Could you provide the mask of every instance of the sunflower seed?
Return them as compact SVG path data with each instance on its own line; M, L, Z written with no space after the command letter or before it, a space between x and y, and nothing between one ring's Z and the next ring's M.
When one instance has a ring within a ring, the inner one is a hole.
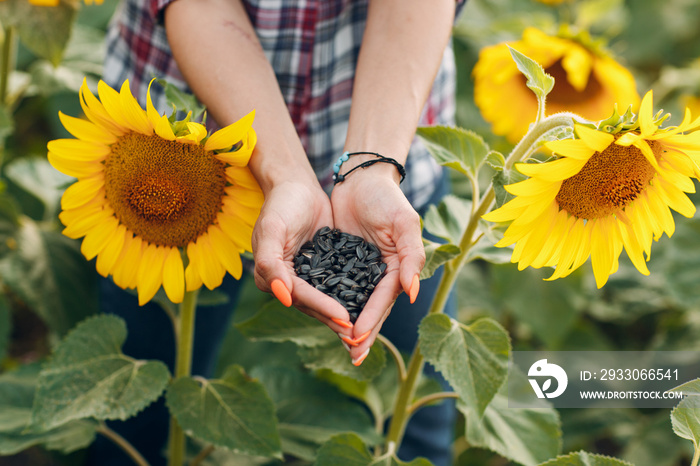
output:
M386 264L382 262L379 248L365 241L361 237L341 232L324 226L314 234L312 240L304 243L293 260L295 273L301 278L335 299L349 311L351 322L355 322L376 285L385 274Z

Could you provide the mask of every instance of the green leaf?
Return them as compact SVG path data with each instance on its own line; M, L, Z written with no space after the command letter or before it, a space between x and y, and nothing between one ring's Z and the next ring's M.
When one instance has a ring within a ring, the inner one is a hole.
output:
M671 420L674 433L678 436L692 441L695 451L700 447L700 397L696 396L690 396L683 399L671 412Z
M7 165L5 169L5 174L7 178L27 192L41 201L44 206L44 218L51 219L55 217L60 204L60 199L65 189L65 186L73 180L73 178L63 174L53 168L45 158L30 157L16 159Z
M472 131L460 128L441 126L419 127L416 134L422 138L427 148L439 164L452 168L466 175L475 176L489 152L489 148L481 136Z
M540 464L539 466L633 466L631 463L607 456L589 453L582 451L559 457Z
M504 155L497 151L491 150L488 154L485 161L491 168L497 171L501 171L504 169L506 161Z
M79 420L70 422L57 428L46 431L40 431L32 429L31 422L32 405L39 371L39 364L22 367L16 371L0 374L0 455L12 455L32 446L41 445L48 449L57 450L67 453L84 448L94 440L97 423L89 420Z
M472 205L471 201L449 194L442 199L438 206L431 205L423 218L425 230L453 244L459 244L471 216L472 209Z
M352 364L348 353L337 338L336 336L330 342L322 346L306 347L298 347L299 356L306 367L311 370L328 369L336 373L350 377L357 380L370 380L380 374L386 363L386 352L383 346L378 342L372 345L370 352L361 365L357 367Z
M493 245L497 242L485 235L476 242L469 250L465 259L468 261L479 259L495 264L506 264L511 263L511 258L513 250L511 247L497 247Z
M460 248L453 244L442 244L423 239L424 248L426 256L426 262L420 274L420 279L423 280L431 277L440 266L456 257L460 252Z
M554 85L554 78L545 72L541 65L520 52L514 49L509 46L510 52L512 57L515 62L518 69L527 79L526 85L537 95L538 99L543 99L546 95L550 93Z
M509 382L505 384L487 407L482 418L460 402L457 407L465 414L466 424L466 439L471 446L489 449L504 457L524 465L535 465L555 456L560 452L562 435L558 413L548 402L542 401L541 405L533 408L509 408L509 399L517 398L522 393L530 394L532 389L527 379L517 368L513 367L509 374Z
M419 342L421 351L425 358L439 370L457 393L462 401L480 417L505 381L507 376L510 351L510 341L507 333L497 322L487 318L482 318L467 326L443 314L433 314L424 318L419 327Z
M360 437L355 434L349 433L335 436L327 442L319 449L317 459L313 466L414 466L429 466L433 463L424 458L419 458L407 463L399 460L393 456L378 458L373 458L366 446Z
M221 379L208 380L199 378L182 377L173 382L167 391L166 398L168 407L182 428L189 434L217 446L252 455L282 458L274 406L261 383L248 377L238 365L228 367Z
M6 299L4 295L0 294L0 366L5 356L9 344L12 325L10 310Z
M374 430L374 424L366 409L361 405L343 395L337 388L310 375L288 367L272 367L258 366L251 374L263 384L277 409L276 413L283 451L309 461L315 459L317 448L334 435L344 432L354 432L361 436L365 442L376 443L381 440Z
M57 347L51 360L47 362L40 373L33 413L33 424L46 429L58 426L72 420L92 417L102 420L118 419L123 420L133 416L158 398L163 391L170 377L167 367L160 361L136 360L123 354L121 348L126 338L126 325L122 319L113 315L106 314L89 318L72 330Z
M686 382L668 391L677 392L681 392L687 395L700 395L700 378Z
M186 114L192 111L192 119L196 121L205 113L206 109L197 99L194 95L179 88L175 85L163 79L157 79L157 81L164 89L164 93L168 103L178 111L184 112Z
M262 307L259 312L251 318L236 325L239 331L248 338L255 340L261 340L277 342L291 341L300 346L312 346L325 345L338 338L328 328L317 320L306 315L294 308L287 308L274 299Z
M64 334L77 323L89 315L97 312L96 273L92 265L84 259L76 242L56 232L41 229L38 224L23 216L21 228L15 232L13 239L15 246L5 257L0 258L0 278L17 296L42 317L51 329L60 335Z
M504 186L521 181L527 178L527 177L514 169L506 170L496 172L492 179L493 187L495 195L496 205L497 208L514 198L514 196L505 190Z
M59 65L70 36L73 23L77 13L77 1L63 0L56 7L37 6L25 1L13 0L13 13L11 21L17 28L20 39L25 46L39 57L47 59L55 66Z

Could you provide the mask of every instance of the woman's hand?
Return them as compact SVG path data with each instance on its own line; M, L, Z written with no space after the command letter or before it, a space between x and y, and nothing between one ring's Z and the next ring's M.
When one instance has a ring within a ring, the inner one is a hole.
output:
M377 246L381 251L383 260L387 265L386 274L374 290L354 326L350 353L354 364L359 365L366 356L395 300L403 289L409 295L411 303L415 300L419 287L418 277L426 259L421 237L420 219L398 186L398 175L395 166L382 163L376 163L364 169L358 169L334 187L331 198L335 228L342 231L360 236Z
M272 291L285 306L294 306L308 315L314 317L340 335L346 335L351 327L347 311L336 301L299 278L293 270L293 259L302 245L313 237L314 233L320 228L333 225L330 202L327 196L317 184L288 181L279 184L267 192L265 202L253 232L252 242L255 262L254 278L257 286L264 291Z

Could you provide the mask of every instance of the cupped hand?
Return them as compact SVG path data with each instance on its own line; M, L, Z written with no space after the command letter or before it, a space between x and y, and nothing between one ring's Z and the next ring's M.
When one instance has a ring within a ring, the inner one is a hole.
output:
M318 185L312 186L306 183L291 181L287 181L276 186L267 192L264 204L253 232L252 242L255 264L254 276L256 285L263 291L272 291L285 306L293 305L298 309L325 324L335 332L341 335L346 334L350 326L348 313L337 301L317 290L296 275L293 269L293 259L302 245L313 237L314 233L320 228L334 225L329 198Z
M387 265L386 274L376 287L354 325L352 339L357 344L351 347L350 353L354 364L359 365L367 354L399 294L404 290L413 302L418 292L418 276L425 262L425 254L422 242L419 216L399 188L394 167L390 165L376 164L364 169L358 169L334 187L331 197L334 225L339 230L360 236L380 249L383 260Z

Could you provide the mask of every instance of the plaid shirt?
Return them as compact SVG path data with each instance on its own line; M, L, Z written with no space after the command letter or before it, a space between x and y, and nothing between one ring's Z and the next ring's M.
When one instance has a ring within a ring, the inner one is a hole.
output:
M300 1L278 0L242 0L267 57L273 68L298 134L313 168L323 187L329 192L332 185L332 166L342 152L348 127L353 80L367 13L367 0L312 0ZM104 79L112 87L119 87L124 80L129 79L132 91L141 104L145 103L148 84L153 77L164 78L184 90L188 88L172 56L161 19L163 10L172 0L123 0L108 31ZM408 199L416 209L423 207L442 178L442 170L416 138L413 142L405 165L407 176L401 186ZM444 53L441 66L420 119L420 126L454 124L455 65L452 50L449 45ZM168 108L161 86L153 86L151 93L155 107L161 112Z

